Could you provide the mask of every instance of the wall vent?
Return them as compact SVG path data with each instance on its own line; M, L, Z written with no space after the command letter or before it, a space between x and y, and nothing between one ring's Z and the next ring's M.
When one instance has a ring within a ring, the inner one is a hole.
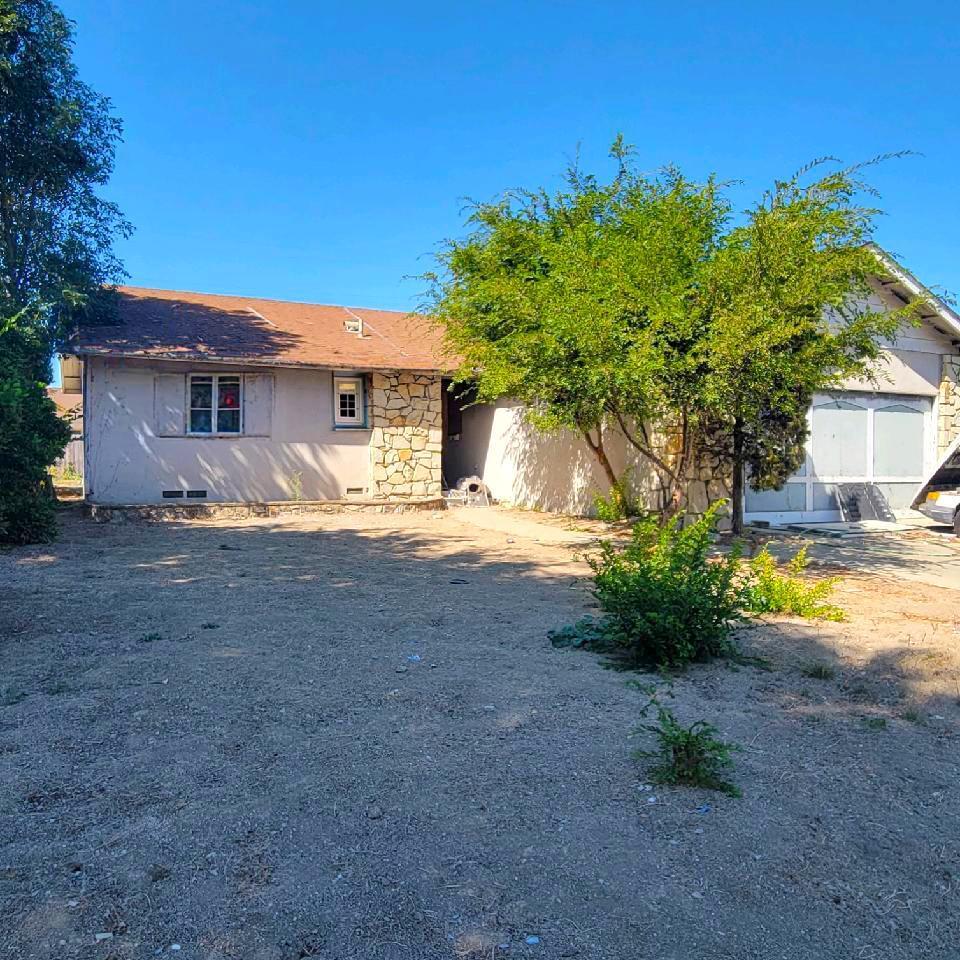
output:
M186 493L187 498L197 499L206 498L207 496L207 490L188 490Z
M361 496L366 493L366 489L358 487L351 487L346 489L346 496Z
M162 497L166 499L181 498L183 497L183 490L163 490L162 493Z

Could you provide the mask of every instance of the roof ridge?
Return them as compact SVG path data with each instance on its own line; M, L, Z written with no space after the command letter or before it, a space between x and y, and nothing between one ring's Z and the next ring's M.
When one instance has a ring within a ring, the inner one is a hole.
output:
M328 307L332 309L348 309L395 314L402 316L421 316L415 311L405 311L388 308L364 306L350 306L342 304L253 296L238 294L196 290L181 290L169 288L159 288L139 286L127 284L120 284L116 289L120 291L127 291L150 292L212 297L219 297L268 303L276 303L307 306L312 307Z

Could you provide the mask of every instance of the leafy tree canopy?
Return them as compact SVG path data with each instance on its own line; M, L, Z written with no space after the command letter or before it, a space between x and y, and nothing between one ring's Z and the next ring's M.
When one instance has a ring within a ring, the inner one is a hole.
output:
M698 359L693 349L701 334L702 302L696 294L730 211L715 182L695 185L673 169L651 178L640 174L630 165L628 149L619 138L611 150L619 168L612 182L604 184L572 166L560 191L514 191L496 202L476 205L469 220L473 230L465 239L449 242L440 255L441 272L431 275L431 311L443 323L451 349L461 358L459 378L475 384L481 402L512 395L528 404L535 422L548 430L566 426L580 432L597 455L611 483L616 479L605 453L603 433L606 422L616 422L648 456L670 470L645 432L645 424L685 411L691 405Z
M119 236L126 236L131 229L117 208L97 193L111 173L122 126L112 113L110 103L80 80L72 60L72 25L50 0L0 0L0 541L21 542L49 539L55 531L55 511L46 470L62 452L70 430L45 392L53 347L71 324L93 314L102 317L109 304L109 287L124 275L111 244Z
M0 0L0 293L7 316L39 303L44 305L43 322L50 337L57 337L71 312L101 308L103 288L123 278L123 269L112 249L114 239L130 234L130 227L116 206L98 195L112 172L116 147L121 138L121 122L112 115L110 101L79 80L72 58L72 24L50 0Z
M604 431L619 429L660 478L666 514L679 507L689 467L698 452L712 450L741 471L748 466L759 485L780 485L795 468L806 436L805 413L813 393L849 376L868 374L880 353L880 339L892 336L912 308L891 312L870 299L870 279L882 269L867 245L876 211L857 202L864 190L859 167L820 174L822 160L777 185L754 207L736 218L722 185L714 179L695 184L673 168L654 176L640 174L620 137L611 150L617 174L606 184L572 166L558 192L514 190L493 203L475 204L468 222L469 234L442 247L438 271L430 275L430 311L443 326L451 349L460 359L458 380L475 385L481 402L509 395L528 404L533 421L546 429L573 428L582 434L613 484L615 480L604 446ZM652 426L671 432L672 444L658 442Z

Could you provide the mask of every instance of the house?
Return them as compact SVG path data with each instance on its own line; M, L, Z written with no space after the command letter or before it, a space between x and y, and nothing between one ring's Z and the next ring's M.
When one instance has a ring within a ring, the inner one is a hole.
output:
M875 309L896 309L920 294L929 302L918 326L905 326L893 343L885 345L883 362L877 370L878 384L848 380L838 390L816 396L808 412L809 434L804 465L780 491L746 491L745 519L779 523L841 520L838 484L873 484L895 513L908 510L916 490L960 430L960 316L880 248L873 248L881 269L872 285L870 304ZM446 421L452 426L443 458L448 475L480 475L495 498L527 506L578 514L589 512L596 492L606 489L604 475L581 439L573 434L542 435L527 422L520 404L506 400L487 406L469 406ZM729 485L724 475L706 464L690 484L688 495L692 513L700 513L711 500L729 496ZM647 475L630 447L612 434L608 442L610 458L618 475L631 468L635 486L642 495Z
M443 487L467 476L479 476L496 500L572 513L589 513L596 493L607 491L604 476L580 437L570 434L542 434L527 422L523 406L507 400L490 405L466 405L445 389L444 373L450 366L439 331L424 319L396 312L126 287L119 290L118 324L81 329L69 346L83 367L75 382L82 388L85 418L85 495L94 504L150 504L174 501L241 502L359 500L377 504L439 505ZM878 383L850 381L812 401L805 464L780 491L746 491L746 519L782 522L840 520L839 484L868 483L897 511L908 509L915 491L960 429L960 317L883 251L875 250L881 266L869 297L874 308L897 308L921 293L928 301L919 326L908 326L885 348ZM730 492L724 473L706 464L692 480L688 492L692 513ZM618 473L630 468L641 491L650 479L630 448L612 434L608 453Z
M84 495L90 504L154 504L172 501L251 502L354 499L435 504L441 496L442 409L440 336L430 325L402 313L122 286L118 291L118 323L80 329L67 347L82 363L81 387L86 421Z

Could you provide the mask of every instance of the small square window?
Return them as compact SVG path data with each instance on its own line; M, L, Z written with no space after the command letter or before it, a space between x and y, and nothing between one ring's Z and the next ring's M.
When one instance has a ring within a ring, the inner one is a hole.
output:
M364 427L366 422L364 400L363 379L359 377L334 377L334 418L336 426L351 427Z

